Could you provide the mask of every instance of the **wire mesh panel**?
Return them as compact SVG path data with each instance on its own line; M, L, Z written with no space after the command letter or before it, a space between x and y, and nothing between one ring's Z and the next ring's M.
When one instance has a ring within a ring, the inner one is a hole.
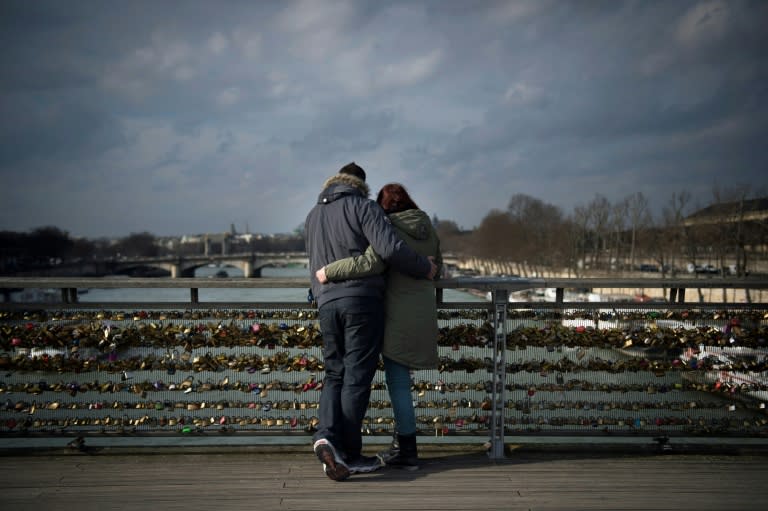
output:
M3 431L51 433L58 431L183 433L214 431L221 433L273 431L290 432L311 429L317 422L315 410L324 377L319 333L314 319L315 311L308 308L269 308L237 310L219 309L105 311L81 309L4 315L2 343L4 353L2 360Z
M494 423L500 424L505 435L702 435L765 436L768 430L766 305L696 306L681 304L509 304L503 331L495 324L493 303L443 304L439 311L438 368L413 372L413 397L420 434L434 436L489 436ZM81 304L73 307L0 311L0 431L1 435L120 434L182 435L213 433L220 435L308 435L318 424L317 408L324 378L321 338L314 308L300 304L261 304L252 308L240 306L129 307L105 309ZM382 370L378 370L372 385L371 401L363 425L366 435L391 435L395 426ZM502 331L502 349L496 344Z
M658 434L765 436L768 431L765 403L768 399L766 314L763 306L732 306L727 309L703 306L685 308L674 305L652 308L618 304L610 308L562 308L551 305L510 310L506 380L508 392L505 416L507 434L575 433L587 435Z

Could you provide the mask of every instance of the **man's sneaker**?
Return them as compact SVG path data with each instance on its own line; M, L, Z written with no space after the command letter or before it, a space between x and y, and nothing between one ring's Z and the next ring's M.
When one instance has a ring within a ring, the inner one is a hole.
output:
M362 455L354 460L348 461L346 464L351 474L362 473L367 473L375 471L383 467L382 460L376 456L362 456Z
M317 457L323 464L324 473L331 479L337 481L341 481L347 479L350 475L351 471L341 458L340 458L332 444L326 439L319 439L313 444L313 449Z

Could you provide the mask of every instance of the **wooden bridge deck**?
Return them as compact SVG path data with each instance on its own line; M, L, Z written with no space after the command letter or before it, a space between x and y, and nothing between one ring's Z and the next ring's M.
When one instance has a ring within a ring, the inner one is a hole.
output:
M0 509L9 511L98 510L133 510L150 511L165 509L228 511L245 510L439 510L740 510L763 509L768 498L768 456L763 452L716 454L618 452L614 450L542 451L513 451L503 461L493 461L475 447L425 447L423 467L415 473L386 468L372 474L356 475L343 482L330 481L322 472L321 466L308 448L213 450L151 450L124 452L62 450L30 453L3 452L0 458Z

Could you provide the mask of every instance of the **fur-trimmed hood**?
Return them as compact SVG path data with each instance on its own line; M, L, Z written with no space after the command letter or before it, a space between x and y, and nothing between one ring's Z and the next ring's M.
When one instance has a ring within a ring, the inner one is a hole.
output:
M313 294L320 308L330 301L346 297L369 297L384 298L386 282L384 274L379 274L322 284L316 279L315 272L325 265L345 258L364 254L369 246L383 261L404 274L420 279L430 272L430 262L401 240L384 211L376 202L367 197L369 189L364 180L350 175L338 174L327 180L316 204L312 207L305 220L305 242L310 264L310 275Z
M325 181L323 188L318 198L318 203L326 203L334 201L345 195L353 194L357 194L367 198L370 194L370 190L368 186L363 180L351 175L338 173L332 176Z

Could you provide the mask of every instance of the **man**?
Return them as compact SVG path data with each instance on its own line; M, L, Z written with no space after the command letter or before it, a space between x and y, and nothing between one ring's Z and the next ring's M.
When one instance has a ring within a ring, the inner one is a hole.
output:
M315 205L309 213L305 224L307 251L309 256L312 293L318 303L320 328L322 333L325 378L319 406L319 426L313 437L315 453L322 463L327 477L337 481L345 480L351 474L376 470L382 466L379 458L362 456L362 421L368 406L372 381L377 368L383 340L385 280L383 275L320 284L315 275L317 270L334 261L364 253L369 245L388 265L415 278L434 278L437 268L431 260L419 255L398 237L381 207L368 197L369 190L364 169L352 162L326 181Z

